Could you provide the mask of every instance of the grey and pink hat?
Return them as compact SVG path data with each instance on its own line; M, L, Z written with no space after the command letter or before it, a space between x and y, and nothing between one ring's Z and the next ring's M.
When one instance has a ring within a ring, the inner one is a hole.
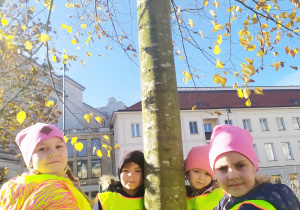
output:
M56 126L48 124L40 123L36 124L24 129L18 133L15 140L20 149L24 159L25 163L28 168L31 160L32 154L34 150L38 143L52 137L59 137L64 143L64 137L62 133Z

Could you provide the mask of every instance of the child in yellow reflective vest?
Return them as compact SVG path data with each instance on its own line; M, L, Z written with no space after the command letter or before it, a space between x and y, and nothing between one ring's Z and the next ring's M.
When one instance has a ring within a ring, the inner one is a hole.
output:
M283 184L273 184L269 182L269 177L256 175L258 168L258 159L255 151L253 147L253 139L249 131L232 125L219 125L214 128L211 138L209 157L210 164L212 169L215 173L218 182L225 192L226 192L231 196L224 196L215 209L216 210L225 210L229 209L236 210L254 210L258 209L271 210L300 210L300 203L296 196L290 188Z
M209 162L209 145L205 145L203 146L193 147L190 151L185 161L185 171L186 177L190 185L186 186L187 192L186 203L187 201L187 210L212 210L218 203L224 195L223 189L217 187L216 180L214 180L214 174L210 167Z
M78 191L70 180L76 181L71 172L67 167L68 156L67 151L67 147L62 132L56 127L52 125L42 123L38 123L20 131L16 137L16 142L20 149L29 172L20 176L11 179L2 186L0 193L0 210L34 210L53 209L76 210L89 210L91 208L87 200L82 193Z
M143 183L144 169L144 156L142 152L138 151L126 151L120 159L118 167L118 172L119 180L113 177L106 176L102 176L99 183L103 191L97 195L96 202L95 207L94 205L93 210L144 210L144 187Z

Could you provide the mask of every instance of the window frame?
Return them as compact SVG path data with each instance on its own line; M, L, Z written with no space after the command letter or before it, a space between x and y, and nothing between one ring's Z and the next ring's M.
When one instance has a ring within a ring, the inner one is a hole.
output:
M199 134L198 128L197 121L189 121L190 134L195 135Z
M249 131L249 132L253 132L252 125L251 124L251 120L249 119L242 119L243 124L243 128Z
M261 131L270 131L267 118L261 118L259 119L260 123Z
M253 147L258 159L259 162L260 160L257 148L257 144L255 143L253 143Z
M284 118L282 117L277 117L276 120L277 127L279 131L283 131L287 129L286 128L284 121Z
M131 123L131 137L133 138L137 137L141 137L140 132L140 128L139 123Z
M228 125L233 125L232 122L232 120L230 118L228 121L228 119L223 122ZM229 122L229 123L228 124L228 122Z
M294 128L294 130L300 130L300 117L292 117L292 121Z
M91 162L91 178L97 178L101 177L102 172L101 167L101 159L92 159ZM100 165L100 172L99 176L93 176L93 161L96 162L94 161L99 161Z
M294 160L294 158L292 150L290 143L291 142L281 142L281 144L283 152L285 159L286 160ZM286 145L287 145L287 149L289 154L286 154L286 147L283 146ZM290 155L290 159L289 157Z
M96 148L96 150L99 149L101 150L101 143L100 139L91 139L91 156L97 156L96 151L94 155L93 153L93 148L94 146L93 141L99 142L99 146L97 143ZM98 146L100 147L97 147Z
M265 143L264 145L267 156L268 161L277 161L276 153L275 152L273 143ZM270 154L271 153L267 153L270 152L271 150L273 158L272 160ZM269 147L267 148L265 147L270 145L271 147L270 149ZM267 150L268 148L268 151Z
M79 179L88 179L89 178L88 173L88 161L86 160L78 160L77 163L77 176ZM85 162L86 170L86 178L83 178L81 173L81 176L79 176L79 173L81 169L79 171L79 164L78 163L81 162L81 166L81 168L83 164L82 163L83 162Z

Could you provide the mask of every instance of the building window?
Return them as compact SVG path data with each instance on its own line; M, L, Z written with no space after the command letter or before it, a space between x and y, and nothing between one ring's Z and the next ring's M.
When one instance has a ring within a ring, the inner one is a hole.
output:
M282 143L282 147L284 155L286 160L292 160L293 158L291 147L289 142L284 142L286 143Z
M269 131L269 126L268 125L267 118L261 118L260 121L261 130L264 131Z
M256 144L253 144L253 147L258 158L258 162L259 161L259 157L257 148Z
M276 118L276 122L277 124L278 130L286 130L286 128L284 123L284 119L282 118Z
M276 184L281 184L282 182L281 176L279 175L271 175L271 181Z
M204 123L204 127L205 135L206 140L210 140L212 132L211 124L209 123Z
M66 144L68 152L68 157L71 158L73 157L73 144L72 146L71 141L67 141Z
M290 184L290 185L292 189L295 188L299 188L299 183L298 174L296 173L292 173L294 174L289 174Z
M91 142L91 154L92 156L96 156L97 154L96 155L96 150L102 149L101 148L101 144L99 139L92 139Z
M225 120L225 124L232 125L232 120Z
M268 160L268 161L272 161L276 160L276 158L274 148L272 143L267 143L266 145L265 143L265 148Z
M137 123L135 124L131 124L132 137L140 137L140 133L139 124Z
M100 177L101 175L101 160L93 160L91 161L92 169L92 177Z
M73 175L73 161L68 161L68 165L70 169L70 170L72 173Z
M242 122L243 120L243 125L244 129L246 129L250 132L252 132L252 128L250 119L243 119Z
M190 133L193 134L198 134L197 122L189 122L190 129Z
M81 140L76 142L81 142L83 145L83 149L81 151L77 151L77 156L80 157L86 157L87 155L87 141L85 140Z
M78 161L77 164L77 174L78 178L83 179L87 178L87 160L82 160L84 161Z
M292 117L293 125L294 125L294 129L299 130L300 128L300 118L298 117Z

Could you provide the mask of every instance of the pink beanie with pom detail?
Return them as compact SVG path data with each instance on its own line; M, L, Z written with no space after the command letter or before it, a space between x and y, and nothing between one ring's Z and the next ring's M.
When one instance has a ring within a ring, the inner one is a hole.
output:
M210 174L213 180L214 176L214 173L211 168L209 164L209 145L205 145L203 146L193 147L189 152L187 157L184 163L185 172L189 171L189 170L198 168L204 170Z
M64 137L61 131L55 126L48 124L40 123L36 124L24 129L18 133L15 140L20 149L24 159L26 165L29 169L29 166L33 152L38 143L49 138L54 137L59 137L64 143Z
M252 162L257 172L258 168L258 159L255 151L253 147L253 139L249 131L236 126L228 125L217 125L213 130L211 137L209 157L210 165L213 171L215 171L215 163L218 157L223 154L229 152L237 152L243 155L249 159L251 163Z

